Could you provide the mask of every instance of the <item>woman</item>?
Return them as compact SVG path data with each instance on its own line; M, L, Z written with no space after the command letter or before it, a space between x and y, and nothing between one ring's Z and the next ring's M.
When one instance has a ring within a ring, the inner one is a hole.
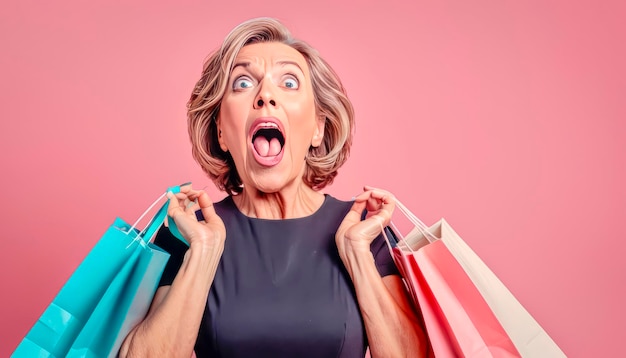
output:
M120 352L121 356L189 356L193 353L209 357L364 357L368 343L373 357L418 357L425 354L426 342L380 231L389 222L395 199L388 192L368 187L352 202L343 202L318 191L331 182L348 156L353 134L353 110L339 79L317 52L304 42L293 39L287 29L275 19L264 18L247 21L233 29L220 48L208 59L188 104L188 122L194 157L219 188L230 194L223 200L213 204L206 193L187 186L176 197L170 193L169 215L190 245L188 249L164 228L159 233L155 242L172 254L147 317L127 337Z

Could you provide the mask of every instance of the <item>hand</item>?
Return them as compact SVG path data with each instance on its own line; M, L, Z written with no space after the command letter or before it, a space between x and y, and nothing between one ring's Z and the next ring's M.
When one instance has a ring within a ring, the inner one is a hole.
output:
M365 186L363 193L356 197L352 207L340 225L336 235L336 241L341 258L345 260L345 256L348 251L370 252L370 247L372 242L381 232L383 227L389 224L395 207L395 197L390 193L383 190ZM361 220L362 213L366 208L369 214L365 220Z
M224 224L222 220L216 213L212 202L207 193L202 190L193 190L190 184L180 187L180 193L175 194L168 192L167 196L169 199L168 214L174 221L179 231L185 239L189 242L190 246L194 245L212 245L224 241L226 236ZM201 210L205 220L203 221L198 221L195 214L196 210Z

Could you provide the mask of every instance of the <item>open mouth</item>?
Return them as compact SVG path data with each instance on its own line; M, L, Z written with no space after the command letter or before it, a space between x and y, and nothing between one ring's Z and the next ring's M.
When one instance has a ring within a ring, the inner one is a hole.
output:
M252 137L252 143L256 152L260 157L267 158L275 157L280 154L285 143L285 139L283 134L275 123L264 123L257 128Z

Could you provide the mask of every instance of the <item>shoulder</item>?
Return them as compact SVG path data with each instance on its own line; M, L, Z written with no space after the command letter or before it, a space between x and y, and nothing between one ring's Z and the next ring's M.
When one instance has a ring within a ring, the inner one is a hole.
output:
M328 213L332 213L338 215L345 216L348 212L352 206L354 201L353 200L347 201L338 199L333 196L329 194L325 194L325 199L324 203L320 209L320 211L324 211Z
M227 195L227 196L220 200L213 203L215 209L218 214L218 215L223 212L227 212L231 211L236 210L236 206L231 195Z
M223 219L225 215L228 215L233 213L237 210L232 197L229 195L218 201L213 202L213 206L218 216ZM202 210L196 210L196 217L199 221L205 219L201 211Z

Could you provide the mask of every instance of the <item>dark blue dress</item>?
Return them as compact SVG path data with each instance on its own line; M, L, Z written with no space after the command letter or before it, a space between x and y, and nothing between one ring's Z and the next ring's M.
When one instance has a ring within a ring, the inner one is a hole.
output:
M325 357L364 358L367 343L363 322L351 280L339 257L335 241L335 233L352 204L326 195L323 205L312 215L298 219L270 220L246 217L238 209L230 196L215 204L216 213L223 219L226 229L225 248L211 288L195 348L198 357L279 357L316 358ZM163 274L160 285L171 285L180 267L187 247L173 236L167 228L161 228L154 242L172 255ZM380 235L373 243L371 249L379 272L382 276L398 273L384 240Z

